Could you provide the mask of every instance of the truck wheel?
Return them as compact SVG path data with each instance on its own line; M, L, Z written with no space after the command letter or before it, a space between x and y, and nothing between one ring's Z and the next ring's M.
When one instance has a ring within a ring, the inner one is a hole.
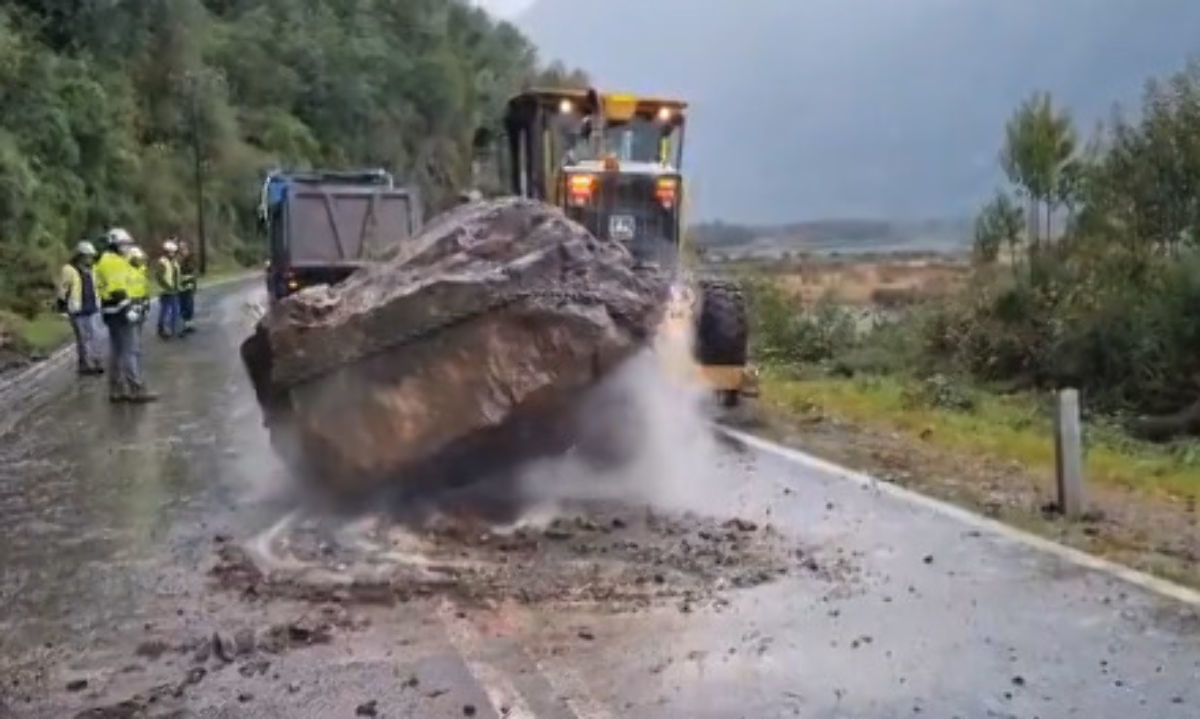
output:
M699 311L696 315L694 350L695 359L702 365L744 365L747 359L748 343L747 311L745 298L740 288L735 283L716 280L701 280L699 289L701 296Z

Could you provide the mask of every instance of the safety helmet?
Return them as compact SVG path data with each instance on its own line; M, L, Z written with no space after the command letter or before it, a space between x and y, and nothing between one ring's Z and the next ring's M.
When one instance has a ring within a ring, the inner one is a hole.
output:
M96 256L96 251L91 242L85 240L80 242L76 245L75 252L76 255L85 256Z
M111 228L107 235L109 243L114 246L133 243L133 239L129 232L122 228Z
M177 252L179 248L177 243L173 240L167 240L163 242L162 247L164 252L171 254Z

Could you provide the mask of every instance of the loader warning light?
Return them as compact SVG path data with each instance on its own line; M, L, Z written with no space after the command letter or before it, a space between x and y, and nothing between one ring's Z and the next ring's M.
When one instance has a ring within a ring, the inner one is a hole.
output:
M574 174L569 176L568 181L568 193L572 204L578 206L586 204L591 198L595 183L595 176L588 174Z
M664 106L658 110L657 116L660 121L665 123L670 121L672 117L672 111L670 107Z
M664 208L671 208L676 203L678 187L678 181L676 178L664 177L657 180L655 192L656 198Z
M562 114L570 114L574 112L574 106L571 100L567 99L563 99L560 103L559 108L559 112Z

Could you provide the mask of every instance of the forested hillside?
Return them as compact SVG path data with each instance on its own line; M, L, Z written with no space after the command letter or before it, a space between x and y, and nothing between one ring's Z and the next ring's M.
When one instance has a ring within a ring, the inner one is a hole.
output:
M513 26L495 21L463 0L306 0L23 0L0 5L0 307L31 314L45 301L53 267L76 241L116 224L128 227L141 242L154 242L170 232L192 237L196 220L195 157L199 153L211 254L219 262L255 263L263 254L254 244L255 211L263 170L274 166L315 167L385 166L403 180L417 182L435 207L468 179L472 131L495 116L505 96L538 71L534 49Z

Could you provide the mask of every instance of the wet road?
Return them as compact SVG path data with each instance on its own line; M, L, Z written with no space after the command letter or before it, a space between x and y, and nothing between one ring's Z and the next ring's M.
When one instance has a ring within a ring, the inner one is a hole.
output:
M690 436L685 452L666 456L674 469L645 479L658 503L724 517L737 516L772 524L811 547L822 563L846 568L838 582L795 573L753 589L731 591L725 606L689 610L674 603L625 614L501 601L469 606L448 597L353 609L355 626L301 651L273 654L263 674L214 668L186 692L154 693L193 663L182 652L147 657L147 639L171 644L294 620L313 611L303 603L248 601L214 587L207 575L217 535L250 538L291 510L286 478L272 456L235 349L249 325L244 305L253 290L209 292L199 333L182 344L149 343L150 380L165 399L148 407L110 407L101 382L50 381L45 403L0 442L0 716L69 718L83 709L153 695L107 717L313 717L520 717L598 719L610 717L1062 717L1192 719L1200 715L1200 622L1193 608L892 495L871 490L767 451Z

